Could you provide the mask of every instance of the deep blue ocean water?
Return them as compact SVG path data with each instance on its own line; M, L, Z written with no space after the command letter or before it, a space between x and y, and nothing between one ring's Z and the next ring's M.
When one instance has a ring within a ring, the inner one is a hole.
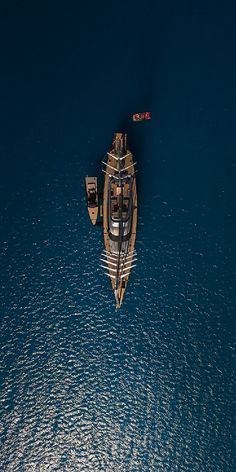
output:
M0 90L1 220L1 389L0 408L1 432L0 471L9 472L175 472L231 472L235 470L235 257L235 86L236 10L232 1L219 5L212 1L127 2L122 5L103 1L96 4L54 3L16 2L2 8L0 20L1 57L1 86ZM121 310L117 311L110 284L99 264L103 243L101 227L93 228L88 219L84 195L84 175L101 175L101 160L110 146L114 132L126 131L138 164L139 220L137 242L138 263L132 274ZM153 121L140 124L131 123L132 112L151 110Z

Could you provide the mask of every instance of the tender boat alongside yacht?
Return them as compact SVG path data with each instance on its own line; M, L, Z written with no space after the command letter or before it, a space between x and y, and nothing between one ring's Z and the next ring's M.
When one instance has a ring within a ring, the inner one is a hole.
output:
M86 198L88 211L92 224L95 225L97 221L98 215L98 198L97 181L97 177L91 177L87 176L85 179L86 194Z

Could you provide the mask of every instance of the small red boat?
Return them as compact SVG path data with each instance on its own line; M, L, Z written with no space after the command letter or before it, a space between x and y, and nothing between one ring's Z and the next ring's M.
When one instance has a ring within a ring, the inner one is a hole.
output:
M151 113L149 112L143 112L141 113L137 113L133 114L132 119L133 117L133 121L143 121L150 120L151 118Z

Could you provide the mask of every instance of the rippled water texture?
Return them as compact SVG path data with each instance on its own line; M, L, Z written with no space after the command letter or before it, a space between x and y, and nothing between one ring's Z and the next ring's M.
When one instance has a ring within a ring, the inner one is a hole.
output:
M117 312L110 282L98 264L103 245L101 226L93 228L88 218L84 198L84 175L96 175L120 118L134 102L138 85L132 86L132 73L128 73L127 88L122 87L117 103L108 79L103 86L85 91L85 99L76 99L77 89L71 77L77 54L85 54L76 48L70 53L55 57L53 86L41 84L37 98L36 78L27 91L18 84L17 103L21 103L22 119L8 116L8 132L1 137L1 150L6 159L1 187L1 348L1 433L0 470L6 472L174 472L231 472L235 471L234 450L233 388L234 384L235 234L233 199L234 180L233 141L234 132L230 117L230 83L217 101L222 119L220 127L213 106L215 94L206 64L217 65L210 52L215 31L213 25L208 38L204 10L188 11L182 4L181 16L171 2L170 7L156 10L158 41L153 44L152 57L157 57L161 71L153 91L153 121L145 127L129 128L130 143L138 162L139 223L137 241L138 263L131 276L122 308ZM81 110L96 108L95 96L98 91L105 110L117 110L96 121L85 111L84 122L79 121ZM204 48L195 41L198 28L191 35L196 13L205 41ZM189 72L189 60L192 68L198 60L199 78ZM135 46L128 41L123 66L128 66L129 49ZM226 32L227 16L220 20L213 19ZM11 92L8 88L8 95L3 109L8 111ZM187 51L185 38L189 38L194 50ZM94 42L93 58L100 74ZM190 27L183 12L191 17ZM19 126L14 136L13 121ZM226 45L231 46L230 38L225 36ZM35 111L26 101L35 102ZM141 13L143 5L137 1L137 7ZM142 86L147 78L144 71ZM20 101L21 92L26 103ZM113 70L110 58L109 70Z
M192 219L192 215L180 208L175 212L156 195L157 217L151 216L149 205L144 210L145 226L141 217L137 246L139 262L132 276L123 308L116 312L109 282L98 267L102 243L100 228L94 230L90 225L80 199L68 202L57 195L61 182L55 182L34 199L39 219L27 214L30 208L24 207L24 215L15 216L13 233L4 247L3 260L6 277L4 314L2 320L3 383L1 399L3 427L1 455L5 471L37 470L100 471L213 470L230 470L230 449L232 425L231 408L232 384L231 369L233 347L230 339L229 324L232 307L233 289L229 281L227 249L223 247L221 229L213 236L197 226ZM49 200L54 210L54 217L51 223L48 217Z

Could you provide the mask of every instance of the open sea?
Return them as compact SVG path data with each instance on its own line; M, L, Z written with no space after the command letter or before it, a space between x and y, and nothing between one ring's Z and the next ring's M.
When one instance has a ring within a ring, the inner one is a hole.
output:
M235 202L236 146L235 142L236 106L236 2L153 0L118 2L102 0L98 2L6 2L0 8L0 150L1 166L0 189L0 288L1 353L0 362L0 472L232 472L236 471L235 382L236 233ZM138 192L139 214L137 241L138 264L132 272L122 307L117 312L110 283L99 263L103 244L102 227L92 227L87 213L84 188L84 175L97 175L102 189L101 161L111 144L114 132L127 131L129 143L138 163ZM133 124L132 113L151 110L152 121Z

